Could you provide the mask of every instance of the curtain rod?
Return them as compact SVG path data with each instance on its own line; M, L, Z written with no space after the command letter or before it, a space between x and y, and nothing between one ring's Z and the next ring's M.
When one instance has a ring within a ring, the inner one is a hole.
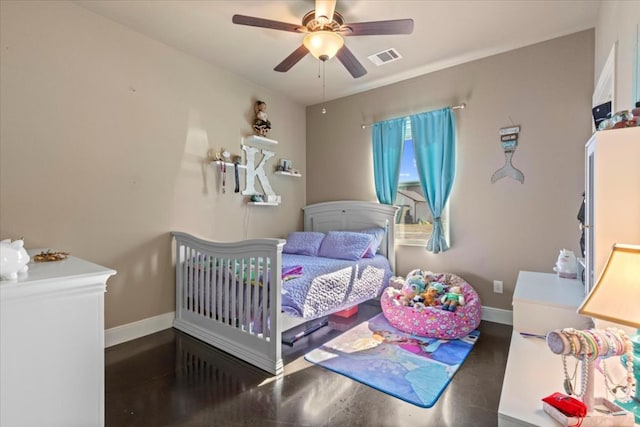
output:
M462 104L450 107L453 110L461 110L466 108L466 103L460 103ZM363 124L361 125L362 129L373 126L374 123L370 123L372 124Z

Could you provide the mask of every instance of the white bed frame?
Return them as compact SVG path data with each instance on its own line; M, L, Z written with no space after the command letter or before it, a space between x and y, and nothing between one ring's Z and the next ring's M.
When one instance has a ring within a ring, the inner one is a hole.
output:
M285 243L282 239L257 239L228 243L205 240L183 232L173 232L175 244L176 290L176 313L174 327L275 375L280 374L283 370L281 351L282 332L310 320L293 317L281 312L281 285L282 249ZM394 226L397 207L373 202L351 201L337 201L314 204L304 208L304 231L356 230L374 227L384 227L387 231L379 252L387 256L393 272L395 269ZM242 279L241 275L217 273L213 265L226 267L238 265L241 271L250 270L253 277L269 277L267 282L276 286L250 286L243 295ZM259 331L252 330L252 320L261 317L264 326L270 318L270 327ZM270 306L257 304L259 292L263 301L270 301ZM199 269L194 269L194 258L201 261Z

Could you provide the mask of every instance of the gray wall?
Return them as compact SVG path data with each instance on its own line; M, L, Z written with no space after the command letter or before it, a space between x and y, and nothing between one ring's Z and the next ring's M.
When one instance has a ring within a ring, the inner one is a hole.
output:
M173 311L175 290L169 231L178 229L216 240L236 240L259 237L285 237L292 227L302 227L301 209L305 201L305 110L285 97L205 63L68 2L1 2L0 131L0 238L25 238L26 247L59 249L119 271L108 282L105 305L105 324L109 328ZM232 171L226 180L232 191L220 193L218 169L205 163L208 150L222 147L241 155L241 137L250 134L255 99L266 100L273 128L269 136L279 141L271 167L282 157L291 160L304 176L294 179L269 174L271 185L284 201L278 208L247 207L246 198L233 193Z
M419 247L400 247L397 251L398 274L405 274L414 268L458 273L478 289L483 305L510 310L513 289L519 270L552 271L559 251L564 247L579 252L579 234L576 216L581 201L584 182L584 146L591 133L590 108L594 77L594 30L589 30L461 65L381 88L326 103L327 115L320 114L320 104L307 108L307 203L339 199L376 200L373 178L370 129L360 129L362 124L466 102L468 108L457 113L457 175L451 198L451 250L434 256ZM490 176L505 163L498 134L499 129L513 124L521 125L520 139L513 162L525 175L524 185L507 177L491 185ZM504 294L494 294L491 287L494 279L504 281Z
M328 113L322 116L317 105L307 109L307 147L304 109L280 95L175 50L67 2L0 2L0 238L26 238L27 246L60 249L119 270L109 282L106 300L106 327L112 327L173 310L173 270L170 264L169 230L178 229L221 240L267 236L282 237L293 228L301 228L300 208L307 203L338 199L375 200L369 131L360 129L361 124L467 101L468 109L458 113L458 173L452 197L452 250L434 257L420 248L402 247L398 250L399 274L417 267L460 273L477 287L485 305L510 309L511 294L519 269L550 271L560 248L579 249L576 215L583 184L583 145L591 131L589 112L593 87L611 46L618 42L616 93L619 108L627 108L633 101L630 95L635 32L640 16L640 2L612 1L599 11L596 33L588 31L454 67L383 88L327 103ZM271 175L271 184L285 202L278 208L247 208L240 196L220 194L216 168L203 166L206 150L223 146L239 153L241 137L249 133L254 99L267 99L273 129L269 137L279 140L276 158L289 158L304 176L293 180ZM513 163L525 173L525 185L506 179L490 185L489 177L503 162L497 131L512 121L523 128ZM506 282L503 296L491 292L493 278Z

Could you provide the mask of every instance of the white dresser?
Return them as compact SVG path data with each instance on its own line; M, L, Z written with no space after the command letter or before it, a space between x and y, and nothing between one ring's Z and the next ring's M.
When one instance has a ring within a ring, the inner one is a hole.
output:
M538 338L524 338L519 332L524 332L544 335L551 330L568 327L582 329L592 327L589 319L576 314L577 308L584 297L584 289L582 283L577 280L558 278L556 274L521 271L517 279L513 300L514 329L512 336L498 412L498 425L502 427L523 426L558 426L554 419L543 411L541 399L557 391L562 391L564 377L561 358L549 350L545 340Z
M556 274L524 271L520 270L513 296L513 327L515 332L544 335L552 330L565 327L574 327L578 329L587 329L593 326L591 319L577 314L577 309L585 297L584 285L580 280L560 278Z
M104 426L104 295L107 280L116 271L74 257L62 261L39 263L30 262L28 275L15 282L0 281L0 425L10 427L30 426L77 427ZM41 250L27 251L32 256Z

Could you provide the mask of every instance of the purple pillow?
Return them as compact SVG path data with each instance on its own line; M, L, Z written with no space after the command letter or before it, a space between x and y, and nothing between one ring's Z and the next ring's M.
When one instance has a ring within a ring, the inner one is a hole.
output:
M318 252L321 244L326 234L319 232L291 232L288 236L285 244L283 248L283 253L313 256L318 256Z
M360 233L364 233L372 235L374 237L368 249L363 256L366 258L373 258L376 254L384 238L386 231L384 228L378 227L380 228L375 228L359 230L356 232Z
M317 256L329 258L351 260L357 260L361 259L369 248L374 237L369 234L344 231L331 231L327 233L321 245Z

